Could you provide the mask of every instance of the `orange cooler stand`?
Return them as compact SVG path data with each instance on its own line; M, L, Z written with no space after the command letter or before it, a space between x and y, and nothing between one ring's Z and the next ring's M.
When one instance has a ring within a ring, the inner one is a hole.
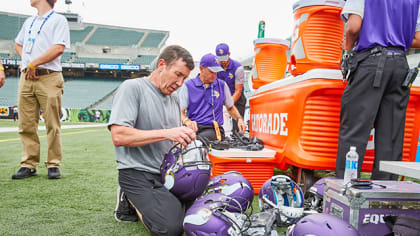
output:
M265 146L276 151L276 167L282 170L286 169L291 165L306 169L316 169L335 170L337 148L340 119L340 104L345 85L342 81L342 76L340 70L315 69L299 76L286 78L261 87L256 92L249 100L250 108L250 133L264 141ZM403 161L415 161L420 125L420 87L413 86L407 108L403 149ZM367 148L362 169L364 171L371 171L374 157L374 146L371 140Z
M254 59L252 72L252 76L253 88L256 89L263 85L267 84L280 79L284 77L287 65L287 55L286 51L288 50L290 45L289 41L285 40L270 38L260 38L255 40L254 41Z
M212 173L212 177L234 170L240 172L244 177L250 181L254 189L254 193L258 194L259 190L266 180L272 177L274 169L275 163L275 151L265 148L259 151L249 151L238 149L232 148L227 150L217 150L213 149L209 154L210 161L213 163Z
M293 5L295 24L292 39L290 62L290 68L291 74L295 76L306 72L311 69L319 68L334 69L339 69L342 52L340 48L340 43L343 38L344 28L344 23L339 16L345 1L339 0L300 0Z

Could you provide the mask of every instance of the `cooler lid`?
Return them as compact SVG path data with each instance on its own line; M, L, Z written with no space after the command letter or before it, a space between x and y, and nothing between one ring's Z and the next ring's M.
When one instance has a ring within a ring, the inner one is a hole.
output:
M289 49L290 47L290 42L287 40L280 39L276 38L258 38L253 41L254 45L262 43L267 43L278 44L282 44L288 47Z
M321 79L338 80L342 81L343 77L341 70L329 69L312 69L301 75L295 76L297 77L290 76L270 83L262 86L256 90L255 94L261 93L269 90L274 89L292 84L295 84L304 81L312 79Z
M310 6L321 5L332 6L341 8L344 6L345 2L344 0L299 0L299 1L293 4L293 12L301 8Z
M213 149L208 153L211 155L217 157L223 157L236 158L234 157L241 158L274 158L276 153L275 151L267 148L257 151L251 151L234 148L229 148L231 149L223 150L219 150Z

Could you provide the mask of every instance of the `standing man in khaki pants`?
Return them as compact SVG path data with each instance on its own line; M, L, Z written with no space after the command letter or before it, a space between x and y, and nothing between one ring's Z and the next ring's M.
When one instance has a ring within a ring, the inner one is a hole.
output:
M37 133L40 108L43 111L47 133L48 145L48 156L45 164L48 169L48 179L55 179L61 178L59 167L62 160L60 116L61 108L61 99L64 87L64 83L60 58L65 48L70 48L70 35L68 23L65 17L57 13L53 9L56 0L30 0L31 6L37 9L37 15L27 18L15 40L15 49L22 59L21 67L22 71L19 84L18 95L19 121L19 133L22 143L23 148L22 152L21 167L16 174L12 175L12 179L22 179L36 175L36 167L40 161L40 145L39 138Z

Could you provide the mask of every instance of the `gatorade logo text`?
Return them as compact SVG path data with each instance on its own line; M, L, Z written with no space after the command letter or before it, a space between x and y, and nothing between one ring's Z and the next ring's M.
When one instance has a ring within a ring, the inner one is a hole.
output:
M264 113L262 114L253 114L251 115L252 125L252 131L268 134L287 136L288 134L287 121L288 117L288 113Z

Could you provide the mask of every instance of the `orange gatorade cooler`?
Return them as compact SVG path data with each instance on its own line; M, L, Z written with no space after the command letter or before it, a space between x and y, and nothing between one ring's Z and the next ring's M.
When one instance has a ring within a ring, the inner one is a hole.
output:
M255 151L250 151L233 148L225 150L218 150L212 149L209 153L209 159L213 164L212 173L212 177L234 170L240 172L244 177L250 181L254 189L254 193L258 194L259 190L266 180L272 178L275 164L275 151L265 148L263 150Z
M289 48L290 43L286 40L271 38L260 38L255 40L254 41L254 59L253 63L252 76L253 88L256 89L263 85L267 84L280 79L284 78L285 73L287 65L287 54L286 52Z
M344 30L344 23L340 17L344 1L340 0L300 0L293 5L295 24L293 33L289 69L294 76L305 73L309 70L316 68L335 69L339 69L342 52L340 45L343 38Z
M341 71L329 69L312 69L304 74L297 76L291 76L275 82L260 87L250 99L250 134L259 138L264 142L265 147L276 151L276 167L285 171L290 165L301 168L308 169L335 170L340 122L341 97L345 87L342 78ZM415 162L420 126L420 86L415 83L412 88L406 113L406 118L402 160ZM374 158L374 139L372 131L361 171L371 171Z

